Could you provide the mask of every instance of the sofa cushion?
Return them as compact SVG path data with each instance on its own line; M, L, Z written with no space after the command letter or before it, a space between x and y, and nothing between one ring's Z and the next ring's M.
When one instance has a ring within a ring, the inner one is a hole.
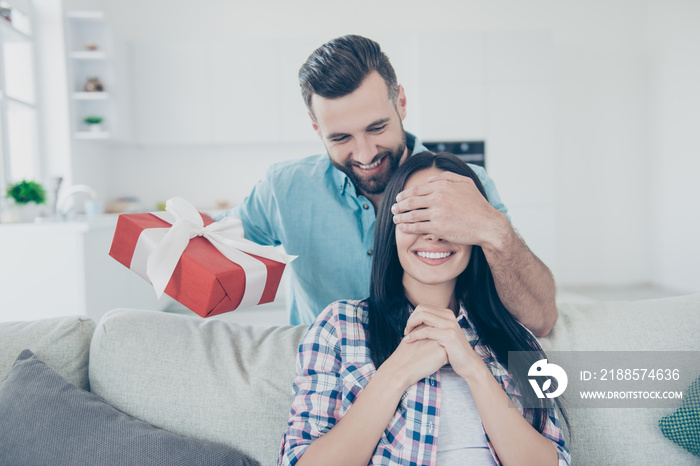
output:
M700 376L691 385L685 393L685 397L681 405L674 413L659 420L659 426L663 434L671 440L695 455L700 457Z
M43 361L62 375L70 382L83 389L88 389L88 361L90 342L96 325L94 321L85 317L75 316L69 316L32 321L18 322L0 322L0 382L4 379L18 356L25 349L30 349Z
M76 387L40 360L30 350L24 350L0 387L0 463L15 465L86 464L97 465L171 465L175 464L198 465L252 465L257 463L235 450L215 443L183 437L157 428L114 409L94 395Z
M628 302L605 302L578 304L562 303L558 305L559 319L550 335L539 340L546 351L700 351L700 340L696 337L700 324L700 294L686 296ZM569 444L573 461L591 464L697 464L697 458L664 437L658 427L658 420L672 411L664 408L570 408L568 412L571 428L571 438Z
M105 315L96 328L90 352L90 381L92 391L119 409L155 425L180 434L216 441L239 449L257 459L263 464L276 464L281 439L286 427L293 396L292 388L297 350L307 326L261 327L245 326L220 319L208 319L150 311L114 310Z

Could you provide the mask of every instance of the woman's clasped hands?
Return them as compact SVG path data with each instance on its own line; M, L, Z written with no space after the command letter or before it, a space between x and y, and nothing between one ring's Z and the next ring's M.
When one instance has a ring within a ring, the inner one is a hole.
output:
M483 364L481 357L475 352L461 328L453 311L449 309L418 305L408 319L401 345L414 346L432 344L438 344L445 354L447 362L458 375L468 381Z

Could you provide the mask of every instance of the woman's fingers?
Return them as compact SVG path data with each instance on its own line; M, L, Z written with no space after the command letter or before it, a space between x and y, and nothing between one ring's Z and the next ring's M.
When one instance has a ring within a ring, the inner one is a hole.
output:
M412 384L421 379L435 372L448 362L448 357L446 351L438 342L429 340L424 340L410 345L408 341L402 341L387 362L397 365L400 373L406 374Z
M450 338L454 335L454 330L447 328L437 328L432 326L424 325L414 329L404 337L407 342L414 342L422 340L432 340L441 344L441 346L445 346Z
M428 342L434 342L444 349L449 363L453 368L457 374L464 378L468 376L480 362L481 358L474 350L459 326L447 328L440 328L427 325L416 326L403 340L408 346L413 345L424 344Z
M420 305L412 312L408 319L406 327L404 331L404 335L411 333L416 328L421 325L424 325L439 328L450 328L457 322L453 312L448 309L443 309L424 306Z

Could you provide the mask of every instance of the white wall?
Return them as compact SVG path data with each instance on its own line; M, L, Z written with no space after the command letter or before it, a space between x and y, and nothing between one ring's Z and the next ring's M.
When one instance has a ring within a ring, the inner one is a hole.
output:
M239 204L250 192L256 182L264 176L265 171L271 164L283 159L299 158L321 152L324 146L309 144L261 145L211 146L120 147L101 159L110 174L110 180L104 188L114 196L136 193L146 209L175 196L185 197L201 209L216 208L216 202L227 202L232 206Z
M649 281L648 226L646 178L648 153L647 128L647 83L645 53L645 39L640 7L628 5L612 12L607 8L596 8L599 20L582 13L577 20L560 25L579 32L575 35L560 30L557 36L561 38L556 47L557 149L557 228L559 236L559 282L564 284L591 285L605 284L618 285ZM618 6L622 2L610 2Z
M67 184L71 184L71 155L70 132L68 118L69 113L67 76L64 55L64 33L61 21L57 20L62 14L60 3L53 0L34 0L36 53L37 68L42 67L38 74L37 87L41 104L40 121L41 131L42 175L45 180L55 176L64 176ZM51 79L46 79L47 74L51 74Z
M408 34L412 31L467 30L538 30L551 32L554 51L555 161L549 176L555 177L555 225L557 241L557 281L569 285L629 284L654 281L688 291L700 291L700 285L689 267L700 260L697 248L679 246L698 236L698 220L687 217L692 205L683 206L679 199L698 199L696 182L692 197L680 196L683 187L676 182L697 172L698 157L691 138L698 122L692 118L690 102L697 108L697 81L683 76L697 77L698 13L695 1L596 0L581 2L503 0L499 1L436 0L428 7L423 0L360 1L349 4L304 0L293 2L162 1L124 0L104 2L107 14L123 40L160 40L199 38L336 36L352 32L374 37ZM93 165L76 176L76 181L95 184L109 197L136 194L146 203L155 203L176 192L207 208L222 198L237 203L271 162L310 153L316 147L298 146L206 146L146 148L115 145L102 154L96 151L81 153L80 159ZM508 194L518 190L510 183L500 189ZM650 160L659 171L652 175Z
M652 240L649 245L653 267L652 279L656 282L676 289L700 290L700 186L700 146L697 141L700 130L700 10L699 2L674 0L666 2L649 2L648 14L651 92L650 123L650 145L652 149L650 163L650 197L648 206L653 220L651 224Z

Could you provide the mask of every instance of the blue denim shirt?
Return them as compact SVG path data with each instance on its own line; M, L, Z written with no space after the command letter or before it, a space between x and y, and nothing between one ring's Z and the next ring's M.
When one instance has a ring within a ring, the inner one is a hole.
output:
M269 168L264 179L258 182L251 193L240 206L227 212L241 219L247 239L263 245L283 245L287 254L299 256L290 265L290 324L310 324L330 303L342 299L365 299L369 294L369 287L376 214L370 199L357 193L353 184L347 176L331 164L327 153L301 159L276 163ZM507 215L507 210L501 201L494 184L482 167L470 165L482 181L491 204ZM407 132L407 145L412 154L427 150L413 135Z

